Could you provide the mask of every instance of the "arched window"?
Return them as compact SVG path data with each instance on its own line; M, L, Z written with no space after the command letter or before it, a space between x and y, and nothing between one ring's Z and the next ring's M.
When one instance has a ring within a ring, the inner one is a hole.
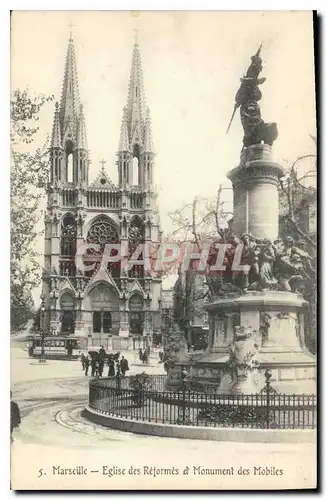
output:
M139 184L139 161L137 157L133 157L133 175L132 184L138 186Z
M133 150L133 154L132 173L132 185L140 185L140 152L139 145L135 143Z
M75 276L76 271L75 267L76 241L76 222L72 214L66 214L62 221L61 228L60 251L60 275Z
M71 141L68 141L66 145L65 154L66 152L66 181L68 182L72 182L74 181L73 170L73 145Z
M94 243L100 245L100 249L98 252L92 249L88 250L86 253L85 263L90 264L95 262L96 264L92 271L87 272L87 276L93 275L100 266L105 245L111 243L119 243L119 236L117 228L113 221L103 215L95 219L88 232L87 239L87 243ZM120 274L120 261L115 263L109 263L108 267L113 277L119 278ZM118 252L112 249L111 255L114 256Z
M74 154L70 153L67 158L67 182L73 182L73 155Z
M144 244L145 235L144 228L144 224L142 220L138 217L134 217L130 222L128 239L129 251L129 259L131 257L139 245ZM142 265L138 266L136 265L129 270L129 277L142 278L144 277L144 266ZM139 254L138 260L144 260L143 252Z

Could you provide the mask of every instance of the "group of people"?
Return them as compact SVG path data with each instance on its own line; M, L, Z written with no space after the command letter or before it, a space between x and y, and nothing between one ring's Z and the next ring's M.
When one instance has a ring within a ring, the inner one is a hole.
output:
M121 376L120 375L124 377L126 373L129 369L128 360L123 356L120 357L120 353L112 354L107 354L103 346L101 346L99 352L93 351L89 351L87 355L83 353L81 356L81 360L82 368L86 376L89 374L89 370L91 369L91 377L102 377L104 372L105 366L108 366L108 370L107 377Z
M149 346L145 349L140 348L139 351L139 360L142 361L143 364L147 364L149 359L150 353L150 348Z

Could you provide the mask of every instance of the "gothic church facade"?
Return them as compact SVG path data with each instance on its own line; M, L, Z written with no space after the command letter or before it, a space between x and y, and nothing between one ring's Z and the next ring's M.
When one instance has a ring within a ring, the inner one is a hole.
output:
M118 185L114 185L103 166L93 182L89 182L89 158L84 111L80 101L74 44L71 35L66 56L61 102L55 105L50 158L50 178L47 190L47 206L45 220L45 250L42 294L46 312L45 317L46 329L52 333L74 335L80 338L81 347L105 345L109 349L137 348L151 343L154 333L160 329L161 278L148 271L141 265L135 265L130 269L119 262L107 262L101 257L106 244L118 244L127 250L127 255L131 256L139 244L156 245L160 242L161 235L156 196L153 181L154 157L149 109L146 107L139 47L138 43L134 44L127 102L123 112L117 161L118 173ZM83 246L87 248L83 259L76 259L76 251Z

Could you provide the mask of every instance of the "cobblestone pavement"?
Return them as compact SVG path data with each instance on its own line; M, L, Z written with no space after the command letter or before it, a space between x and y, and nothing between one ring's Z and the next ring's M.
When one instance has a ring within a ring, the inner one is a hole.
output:
M48 473L49 484L38 478L39 468L49 471L54 464L69 467L79 464L101 468L102 464L143 466L150 463L165 467L170 466L183 467L185 463L212 466L248 466L252 464L289 469L278 482L277 487L287 487L293 480L297 483L305 481L303 488L313 480L315 467L315 446L311 444L296 444L236 443L190 440L145 436L113 430L94 424L83 417L83 411L88 398L88 379L83 373L79 362L57 361L50 361L45 365L38 364L33 360L28 359L26 352L16 345L12 349L12 384L13 396L20 406L22 417L20 429L14 432L14 442L12 446L12 477L15 483L13 487L18 489L39 488L65 488L64 483L51 483ZM96 487L89 477L82 485L67 486L71 488L109 488L108 483L98 478ZM162 373L162 368L153 359L153 366L147 368L148 373ZM143 371L144 366L133 365L133 359L130 363L131 372ZM117 478L111 478L111 487L122 487ZM154 484L149 488L168 487L167 482ZM187 487L198 485L193 477ZM178 487L171 478L171 487ZM131 360L131 353L126 353L126 357ZM22 475L22 466L28 475ZM134 488L143 488L139 482ZM262 478L256 478L258 486ZM215 483L217 488L222 487L220 483ZM252 482L248 487L254 487Z

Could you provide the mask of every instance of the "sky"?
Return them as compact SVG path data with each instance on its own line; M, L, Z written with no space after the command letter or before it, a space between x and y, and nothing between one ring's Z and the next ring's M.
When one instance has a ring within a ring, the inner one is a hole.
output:
M142 62L146 100L151 112L154 145L156 153L155 179L159 192L159 209L164 232L171 232L172 226L167 213L192 201L195 196L214 198L220 184L231 187L225 175L238 164L242 141L242 126L237 112L228 136L226 130L233 110L235 94L252 56L263 41L262 54L264 68L262 73L267 79L261 88L263 95L261 103L262 119L278 123L279 136L274 145L274 157L284 166L290 165L298 156L314 152L314 144L309 134L316 136L312 13L308 11L186 12L170 11L17 11L12 14L11 37L11 89L28 87L31 92L55 95L56 100L60 100L65 58L70 29L74 39L81 100L84 105L89 149L91 158L90 179L95 178L100 168L100 159L105 158L107 174L116 182L115 154L118 148L122 109L126 103L133 45L137 30ZM42 144L47 135L51 134L54 103L48 103L40 115L40 129L36 145ZM227 202L226 209L231 210L232 191L226 190L223 197ZM311 166L304 162L300 168L309 170ZM43 237L38 244L43 249Z

